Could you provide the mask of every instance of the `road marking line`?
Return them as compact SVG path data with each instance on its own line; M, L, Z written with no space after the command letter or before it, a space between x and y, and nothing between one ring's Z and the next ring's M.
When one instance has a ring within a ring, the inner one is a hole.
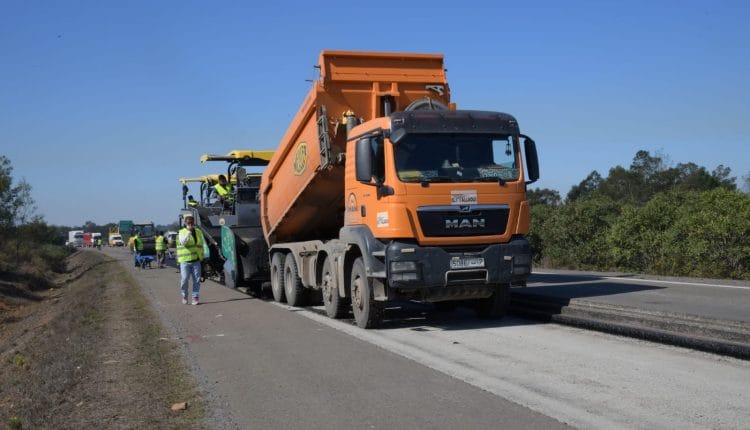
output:
M675 281L655 280L632 278L627 278L607 276L587 275L574 275L577 276L590 276L604 279L628 282L646 282L661 283L692 286L699 286L717 288L744 289L750 290L750 287L746 286L737 286L717 284L686 282ZM533 272L532 274L571 276L565 274L546 272ZM556 285L556 283L549 283L550 286ZM581 281L584 282L596 282L595 281Z

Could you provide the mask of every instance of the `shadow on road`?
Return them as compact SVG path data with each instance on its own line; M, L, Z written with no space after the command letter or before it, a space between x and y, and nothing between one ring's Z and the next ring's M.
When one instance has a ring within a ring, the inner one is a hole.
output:
M632 293L643 291L664 289L668 287L630 283L623 277L623 282L618 282L600 276L584 275L533 274L528 281L528 287L522 288L516 288L512 290L514 296L521 294L525 295L544 296L549 298L565 300L569 301L573 299Z
M228 299L224 300L206 301L202 301L200 302L200 306L222 303L224 303L237 301L254 300L259 300L255 297L251 296L247 296L245 297L241 297Z

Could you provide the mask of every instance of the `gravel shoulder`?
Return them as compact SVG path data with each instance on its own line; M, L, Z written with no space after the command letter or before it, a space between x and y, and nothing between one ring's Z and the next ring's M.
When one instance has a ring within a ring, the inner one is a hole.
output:
M0 427L65 429L70 428L200 428L206 410L175 344L167 340L159 321L132 275L115 260L98 251L84 250L69 256L67 272L51 280L52 289L35 290L21 275L1 280L0 299ZM172 412L171 405L187 401L187 410Z

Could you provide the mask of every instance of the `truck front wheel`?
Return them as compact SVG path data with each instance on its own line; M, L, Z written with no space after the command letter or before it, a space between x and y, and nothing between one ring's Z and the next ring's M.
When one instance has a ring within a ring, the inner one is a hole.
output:
M483 299L479 299L476 304L476 312L480 318L493 319L502 319L507 313L510 302L510 284L503 284L496 287L492 296Z
M281 303L285 301L284 280L284 255L280 252L275 252L272 257L270 270L271 272L271 287L274 300Z
M351 274L351 296L352 308L355 320L358 326L365 329L378 327L381 323L383 310L381 305L374 300L374 296L372 282L367 276L364 262L362 258L358 257L354 262Z
M338 319L343 318L346 314L348 310L349 300L340 296L337 288L334 282L332 266L329 256L325 258L323 265L321 284L321 290L324 304L327 315L331 318Z

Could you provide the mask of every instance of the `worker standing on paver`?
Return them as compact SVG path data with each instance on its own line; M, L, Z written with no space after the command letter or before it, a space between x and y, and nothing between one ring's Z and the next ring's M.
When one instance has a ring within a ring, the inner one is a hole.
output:
M234 199L233 190L231 183L229 183L224 175L219 175L218 179L218 183L214 185L215 191L219 201L225 210L230 207L231 203Z
M203 252L204 238L201 230L195 227L195 222L194 217L191 213L183 214L183 219L185 226L179 231L177 241L177 261L180 266L180 285L183 304L188 304L188 286L190 278L192 278L192 305L199 305L199 296L201 272L201 261L203 258Z

